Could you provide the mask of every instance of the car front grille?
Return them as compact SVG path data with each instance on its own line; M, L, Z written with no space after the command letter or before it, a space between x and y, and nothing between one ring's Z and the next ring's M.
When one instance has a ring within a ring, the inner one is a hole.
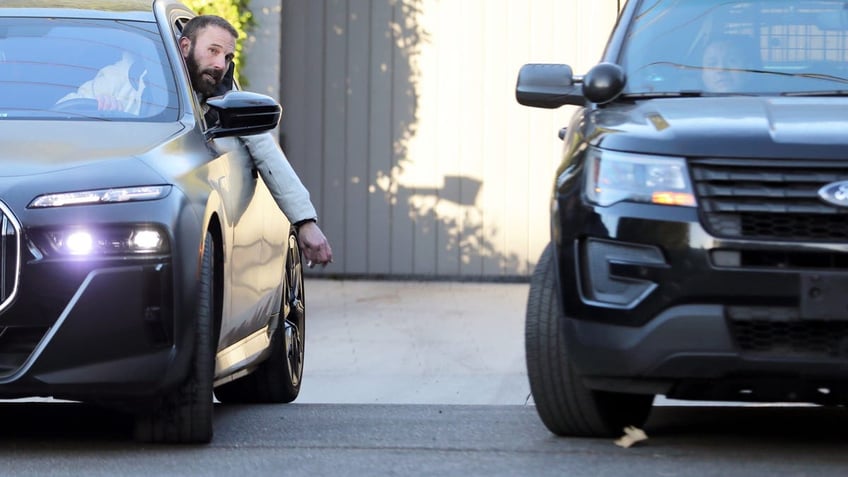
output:
M21 262L21 239L20 226L17 220L6 205L0 202L0 261L0 313L10 306L17 293ZM0 327L0 376L7 376L21 367L46 332L47 327Z
M736 345L742 352L767 355L790 355L823 358L848 358L848 321L838 320L815 320L801 319L800 309L793 307L768 306L728 306L726 310L730 331Z
M731 329L737 345L742 351L755 353L770 354L784 354L826 357L848 357L848 323L844 322L807 321L785 322L778 322L763 320L757 321L733 321Z
M4 204L0 203L0 259L2 263L0 267L0 313L4 310L12 301L17 290L19 273L21 262L20 226L15 218Z
M795 240L828 242L845 241L848 237L848 209L835 207L820 200L817 194L820 188L830 183L848 179L848 161L780 161L737 159L692 159L690 165L694 186L705 226L713 235L729 238L753 238L765 240Z

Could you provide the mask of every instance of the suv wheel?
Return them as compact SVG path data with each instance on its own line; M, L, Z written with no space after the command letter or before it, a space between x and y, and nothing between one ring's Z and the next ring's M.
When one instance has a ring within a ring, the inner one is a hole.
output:
M220 402L229 404L252 403L288 403L294 401L299 394L303 372L305 335L305 305L301 253L295 232L293 228L289 235L283 290L283 303L280 310L280 321L271 338L271 353L268 359L262 362L253 373L220 386L214 392Z
M137 441L164 443L209 443L213 437L213 388L215 348L213 333L215 267L213 258L214 242L211 234L207 232L203 250L199 284L198 288L194 348L191 369L187 378L178 388L164 398L157 409L152 412L138 415L135 422L135 437Z
M595 391L587 388L569 358L566 346L563 325L565 318L559 303L553 244L548 244L542 254L531 278L526 314L525 331L525 345L526 361L530 386L538 414L545 425L554 434L565 436L609 437L620 434L625 426L643 426L652 406L653 396Z

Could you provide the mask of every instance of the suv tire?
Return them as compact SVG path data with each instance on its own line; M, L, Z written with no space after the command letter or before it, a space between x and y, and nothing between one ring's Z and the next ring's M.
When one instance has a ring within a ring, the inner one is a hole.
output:
M591 390L584 385L581 377L569 359L563 326L565 319L559 303L553 244L548 244L542 254L531 278L525 325L525 351L529 382L537 411L544 425L553 433L562 436L608 437L621 434L625 426L643 426L651 410L653 399L652 395L616 393Z
M215 244L212 234L207 232L203 248L197 302L193 357L191 369L185 381L175 390L164 398L157 409L151 412L141 414L136 417L134 433L136 440L140 442L161 443L199 444L208 443L213 439L213 383L215 363L215 342L213 328L215 293L214 287L216 270L213 257Z

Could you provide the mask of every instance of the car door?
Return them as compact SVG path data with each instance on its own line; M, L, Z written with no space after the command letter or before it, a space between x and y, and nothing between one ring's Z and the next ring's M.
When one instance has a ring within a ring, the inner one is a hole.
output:
M259 279L263 267L262 258L264 213L266 208L263 204L266 199L257 191L263 191L267 195L244 145L238 137L209 139L208 145L213 157L208 165L208 181L221 199L219 214L222 224L224 252L224 274L223 313L219 343L219 350L238 342L264 326L267 321L267 311L262 304L266 292L260 288ZM190 16L180 16L170 23L174 29L175 38L179 38L182 25L189 20ZM195 101L194 107L201 108L199 102ZM205 130L208 126L204 124L200 126Z

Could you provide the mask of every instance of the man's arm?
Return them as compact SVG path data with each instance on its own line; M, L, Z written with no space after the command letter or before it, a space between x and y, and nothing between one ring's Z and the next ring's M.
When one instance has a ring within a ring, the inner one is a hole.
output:
M291 166L284 153L269 132L261 134L241 137L249 152L255 166L278 206L293 224L299 224L298 231L299 243L310 267L314 264L326 265L332 261L332 248L317 223L317 213L310 199L309 193Z
M293 224L304 220L317 218L317 213L311 202L309 193L291 166L285 155L269 132L255 135L240 137L248 149L255 166L279 207Z

